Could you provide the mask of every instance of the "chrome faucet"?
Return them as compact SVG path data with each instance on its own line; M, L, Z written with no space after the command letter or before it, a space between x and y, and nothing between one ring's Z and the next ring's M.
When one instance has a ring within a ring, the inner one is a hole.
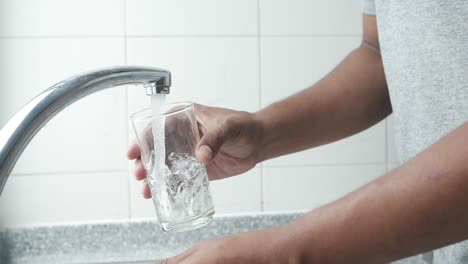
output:
M0 131L0 196L8 177L19 157L31 140L44 125L59 112L74 102L92 93L111 87L128 84L143 84L147 95L166 94L170 93L171 79L171 75L169 71L154 68L142 67L114 67L90 72L75 76L67 79L47 89L32 100L13 116Z

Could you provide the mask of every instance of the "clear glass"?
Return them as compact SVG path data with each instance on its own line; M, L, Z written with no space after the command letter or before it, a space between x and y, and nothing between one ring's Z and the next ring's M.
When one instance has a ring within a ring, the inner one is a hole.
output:
M131 115L132 122L138 143L140 147L142 160L148 175L147 179L152 195L157 215L163 231L184 231L196 229L209 223L212 219L215 212L206 169L205 165L195 159L194 152L200 138L193 104L189 102L166 104L163 113L159 113L159 119L153 119L153 112L151 108L143 110ZM160 135L155 137L152 135Z

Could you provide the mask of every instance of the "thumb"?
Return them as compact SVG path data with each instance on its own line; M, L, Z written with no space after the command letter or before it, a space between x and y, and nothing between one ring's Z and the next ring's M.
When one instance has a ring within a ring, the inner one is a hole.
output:
M210 163L215 157L226 140L226 134L223 129L219 128L211 131L206 131L206 132L201 139L196 150L195 155L197 159L206 164Z

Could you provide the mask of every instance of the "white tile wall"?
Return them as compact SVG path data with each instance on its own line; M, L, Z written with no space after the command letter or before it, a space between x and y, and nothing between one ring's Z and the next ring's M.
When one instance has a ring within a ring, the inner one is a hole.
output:
M0 36L74 36L78 35L87 36L96 36L123 35L125 26L124 21L124 0L79 0L71 1L49 0L0 0Z
M171 70L173 81L171 94L167 96L167 101L184 101L188 100L210 105L228 107L250 111L258 111L259 105L258 42L257 38L244 37L238 38L227 37L215 38L183 38L129 38L128 43L128 64L139 65L157 66ZM132 105L134 97L142 98L142 92L134 89L130 93ZM146 97L142 100L147 101Z
M262 195L261 190L260 168L255 168L250 171L241 175L222 180L215 181L211 183L212 190L216 208L216 212L220 214L242 213L261 212Z
M309 86L319 80L327 73L331 71L348 53L359 45L360 41L360 37L313 37L266 37L261 39L261 76L262 84L261 88L262 96L262 105L265 106L301 90Z
M312 209L333 201L352 191L383 174L386 170L385 164L379 165L324 166L308 167L310 166L298 167L294 166L277 168L264 168L264 209L267 211L300 211Z
M260 0L260 6L261 34L268 35L357 35L361 33L361 11L359 1L355 0L352 1L346 0Z
M390 171L400 166L400 162L398 156L396 148L396 146L393 123L394 122L393 115L391 115L386 119L387 123L387 158L388 156L387 163L387 171Z
M315 82L334 67L348 52L359 44L361 31L361 15L359 1L331 0L289 0L203 0L199 1L179 0L87 0L53 1L0 0L0 122L1 126L25 103L40 91L65 78L83 71L106 66L127 64L152 66L170 69L173 75L173 87L167 101L190 100L205 104L252 111L300 90ZM131 177L133 165L125 160L125 150L133 135L128 119L129 114L149 106L149 98L145 96L141 87L128 86L95 94L78 102L58 115L38 134L19 161L0 198L0 226L4 226L155 217L152 201L141 199L140 184ZM386 123L382 122L369 130L337 143L267 162L240 176L211 183L218 214L233 214L266 211L286 211L310 209L335 199L385 172L395 161ZM286 183L292 187L285 190Z
M389 172L399 167L401 165L398 163L390 163L390 161L387 165L387 171Z
M167 35L171 36L178 35L256 35L258 31L257 1L247 0L200 0L196 1L188 0L132 0L127 2L127 21L128 33L131 35Z
M396 149L393 122L393 115L392 115L387 118L387 131L388 135L387 139L388 145L388 161L391 163L399 163L399 160Z
M124 195L128 189L128 184L125 171L120 173L106 173L72 174L68 175L56 174L12 177L8 180L0 200L0 226L12 226L38 224L60 223L82 221L94 221L103 219L112 220L124 219L128 218L128 195Z
M380 123L369 129L360 133L334 143L304 151L290 155L277 158L266 162L266 166L293 166L316 165L343 164L358 164L381 163L385 163L385 122L380 122Z

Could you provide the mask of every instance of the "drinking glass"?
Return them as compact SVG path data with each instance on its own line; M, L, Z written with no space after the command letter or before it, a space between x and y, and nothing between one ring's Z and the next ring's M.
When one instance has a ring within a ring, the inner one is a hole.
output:
M196 229L209 223L212 219L215 211L209 185L209 181L205 165L196 159L194 153L200 138L198 126L195 115L193 104L188 102L166 104L161 112L156 112L151 108L134 113L131 118L137 141L141 151L141 158L147 173L147 180L160 224L163 231L184 231Z

